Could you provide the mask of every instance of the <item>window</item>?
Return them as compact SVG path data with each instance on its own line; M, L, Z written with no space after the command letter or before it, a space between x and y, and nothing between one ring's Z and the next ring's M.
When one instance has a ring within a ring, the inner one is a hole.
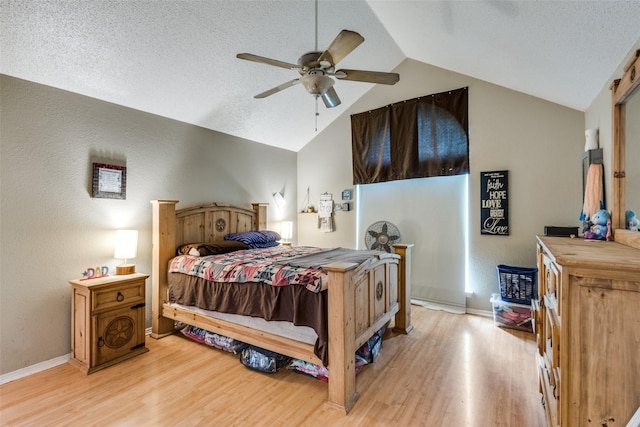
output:
M424 177L469 174L468 143L468 88L455 90L404 101L374 110L358 114L352 115L352 148L354 184L363 184Z

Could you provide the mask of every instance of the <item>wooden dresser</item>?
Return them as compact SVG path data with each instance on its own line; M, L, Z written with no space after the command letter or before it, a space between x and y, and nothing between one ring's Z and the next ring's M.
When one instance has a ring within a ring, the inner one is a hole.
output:
M640 406L640 251L614 242L594 241L561 237L538 237L537 251L539 274L538 288L539 300L533 301L538 348L536 358L539 369L540 390L549 426L575 426L624 427Z

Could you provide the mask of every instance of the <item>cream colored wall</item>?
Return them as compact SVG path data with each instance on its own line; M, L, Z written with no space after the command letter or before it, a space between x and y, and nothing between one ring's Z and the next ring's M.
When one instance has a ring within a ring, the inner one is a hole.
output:
M599 147L603 149L603 156L605 180L605 190L606 206L609 211L612 207L612 179L611 175L612 159L611 143L612 137L611 125L612 121L611 100L611 93L608 86L601 91L585 113L585 129L598 129Z
M117 262L113 257L114 229L131 228L140 230L138 256L135 260L138 272L151 272L151 199L178 199L181 207L215 200L245 205L249 202L269 202L270 224L274 229L283 218L295 219L296 187L296 153L271 147L78 95L2 75L0 79L1 236L0 263L0 374L4 374L70 353L70 279L79 277L86 267L106 264L113 269ZM107 162L125 162L127 169L127 200L92 199L90 195L91 163L96 160ZM285 212L276 212L270 194L282 190L288 203ZM150 281L148 281L147 319L150 319Z
M468 301L468 307L479 309L491 309L488 300L491 292L498 292L496 265L501 264L531 267L536 265L535 235L544 233L544 225L567 226L580 226L579 216L582 206L582 176L581 161L584 144L584 113L579 111L483 82L478 82L474 99L470 108L471 132L471 154L472 170L470 190L470 286L474 294ZM509 169L510 222L511 232L509 237L483 236L479 234L479 171Z
M611 211L612 205L612 151L611 153L612 130L611 126L612 120L611 92L609 88L614 79L620 79L624 72L624 67L634 52L640 48L640 38L638 40L621 61L594 101L585 112L585 127L588 129L599 129L599 146L603 149L603 153L605 168L605 194L607 202L607 209ZM628 157L627 162L632 161L636 157ZM626 180L627 185L634 181ZM639 118L636 122L640 122Z
M298 152L297 160L298 184L297 190L298 198L297 204L298 210L303 209L308 187L310 187L311 197L316 208L321 193L331 193L335 202L341 203L341 192L346 189L356 189L352 184L350 144L351 139L350 122L346 112L337 121L333 123L317 136L313 141ZM323 247L354 247L354 231L356 227L356 211L335 211L334 218L335 233L323 233L317 228L318 215L305 213L298 214L298 221L295 239L298 244ZM355 207L355 199L356 195L354 190L351 207ZM319 121L323 120L322 105L320 111ZM349 149L344 149L347 144Z
M545 225L577 225L581 207L581 157L584 144L584 113L462 75L411 60L405 60L395 71L401 74L400 82L394 86L376 86L298 153L298 199L300 204L307 185L319 192L326 191L336 193L352 183L351 164L350 115L402 100L465 86L469 87L470 146L469 217L470 289L474 294L465 301L468 308L479 310L491 310L490 297L498 288L496 265L535 266L535 234L542 234ZM481 236L479 230L479 172L509 169L510 236ZM428 245L421 244L414 247L413 288L418 289L449 281L451 265L459 265L453 258L465 255L458 246L438 268L428 268ZM414 228L420 235L403 235L403 241L426 242L429 238L429 227L438 227L438 218L424 218L419 203L429 204L429 193L422 194L417 202L415 193L408 193L405 203L397 202L390 213L400 222L421 224ZM352 246L357 245L355 228L338 226L336 232L321 237L325 246ZM318 242L317 231L309 229L298 229L300 243ZM354 225L357 212L352 212L345 224ZM451 286L459 289L461 277L459 271ZM375 203L384 204L384 198L374 199L369 209L375 209ZM449 250L449 241L439 242L444 252ZM444 199L441 203L455 203L455 193L450 200ZM341 225L343 212L336 216L337 225Z

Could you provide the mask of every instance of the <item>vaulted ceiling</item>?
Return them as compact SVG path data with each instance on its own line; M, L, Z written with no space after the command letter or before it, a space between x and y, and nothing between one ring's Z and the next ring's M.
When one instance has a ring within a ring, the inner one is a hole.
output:
M297 152L371 88L374 84L339 80L334 84L343 104L327 110L320 100L316 119L316 100L299 84L262 100L252 96L298 77L297 71L236 59L236 53L247 52L294 64L304 52L315 50L316 38L315 0L212 1L180 0L66 0L34 1L0 0L0 72L5 74ZM640 1L498 1L318 0L317 43L319 50L325 49L343 28L359 32L366 40L336 67L389 72L408 58L467 75L580 110L586 110L631 48L640 38Z

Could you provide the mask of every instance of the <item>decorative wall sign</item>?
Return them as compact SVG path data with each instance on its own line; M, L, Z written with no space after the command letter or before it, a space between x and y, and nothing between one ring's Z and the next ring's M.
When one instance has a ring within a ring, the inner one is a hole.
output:
M501 171L481 172L481 187L480 191L481 211L481 222L480 226L481 234L490 235L509 235L508 198L508 170Z
M334 232L333 223L333 203L332 194L326 192L320 195L320 199L318 207L319 227L322 232Z
M97 198L126 199L126 167L99 163L93 163L92 192L92 197Z
M98 266L94 268L93 267L87 268L82 274L83 278L79 280L82 280L97 278L104 277L108 276L109 269L108 266Z

